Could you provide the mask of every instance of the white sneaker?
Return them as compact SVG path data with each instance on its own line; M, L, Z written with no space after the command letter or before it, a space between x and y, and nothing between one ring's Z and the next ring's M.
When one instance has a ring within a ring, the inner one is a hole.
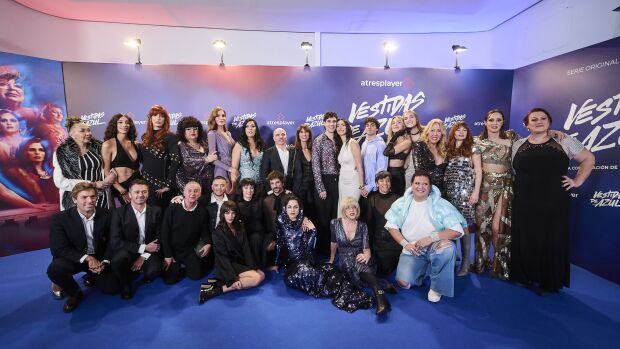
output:
M442 294L438 293L432 289L429 289L429 291L427 297L429 301L435 303L439 301L440 301L441 297L441 295Z

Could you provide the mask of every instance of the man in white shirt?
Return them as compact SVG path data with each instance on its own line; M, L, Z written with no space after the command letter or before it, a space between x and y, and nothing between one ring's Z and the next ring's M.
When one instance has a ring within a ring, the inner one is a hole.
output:
M460 238L463 234L463 225L467 225L465 220L455 207L441 197L438 188L432 185L429 174L423 171L416 171L413 177L411 186L400 199L393 203L391 208L385 215L387 222L385 226L393 237L403 248L399 261L396 273L396 280L400 287L408 289L411 285L421 286L426 276L430 278L431 285L427 296L429 301L438 302L442 295L453 297L454 289L455 244L453 240Z
M108 210L96 207L97 191L95 184L90 182L80 182L73 187L72 194L72 199L76 206L59 213L54 216L50 225L50 249L53 259L48 268L47 273L51 281L60 287L69 296L63 307L64 312L69 313L76 309L83 298L83 294L73 275L80 272L88 272L84 282L88 286L94 284L105 293L114 293L118 291L118 282L108 267L112 249L108 248L110 223Z
M162 216L162 210L157 206L147 204L149 186L145 180L137 179L132 182L128 190L130 203L117 209L112 213L111 228L111 243L115 250L111 263L112 270L117 277L121 285L121 298L130 299L133 295L133 290L131 286L135 273L144 272L143 282L149 283L162 273L162 260L159 251L160 228Z
M276 128L273 133L273 138L275 145L265 150L261 161L260 172L260 180L265 183L265 188L268 188L269 183L266 177L273 171L277 171L285 175L283 183L286 188L293 189L293 181L295 176L301 176L301 162L295 159L296 154L287 144L287 136L286 131L282 128Z

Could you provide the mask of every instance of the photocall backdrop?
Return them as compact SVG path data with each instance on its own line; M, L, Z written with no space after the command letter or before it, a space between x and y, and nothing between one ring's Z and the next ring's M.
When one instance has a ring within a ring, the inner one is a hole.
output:
M572 262L612 281L620 284L620 271L617 266L617 259L620 254L620 157L620 37L515 70L513 89L511 127L523 135L528 134L521 120L532 107L539 106L548 110L553 118L552 128L574 136L586 145L596 157L596 165L590 177L583 186L572 191L570 246ZM574 177L578 164L572 161L569 176Z
M134 119L140 135L146 128L146 113L153 104L162 104L171 113L172 121L171 131L176 131L176 123L184 116L193 115L205 124L212 107L223 106L227 112L229 129L237 137L246 118L255 118L260 126L262 138L272 145L271 132L277 127L283 127L288 133L289 143L293 142L296 128L303 123L311 124L314 138L323 131L322 116L325 111L333 111L352 122L355 137L361 137L364 117L373 116L380 120L382 132L389 117L402 114L404 109L415 109L420 115L423 124L434 118L441 118L449 126L460 119L468 122L474 134L481 133L483 116L489 109L498 108L506 112L508 124L524 136L528 133L521 124L521 118L531 107L541 106L549 109L555 119L553 127L571 134L581 132L577 137L582 141L595 129L600 130L595 143L589 144L597 157L597 167L606 162L613 170L604 172L598 167L587 184L575 191L572 239L572 261L616 282L620 282L619 274L611 269L609 261L598 261L619 252L615 242L618 223L611 218L613 207L606 207L617 189L618 135L605 139L614 146L598 151L595 145L616 126L610 124L618 118L618 82L612 78L617 75L618 39L595 46L514 71L504 70L465 70L412 68L406 69L390 69L321 67L306 71L299 67L275 67L253 66L230 67L178 65L137 67L132 65L79 63L63 63L66 97L69 115L79 115L90 124L96 137L102 138L107 121L114 113L130 113ZM565 120L573 113L577 114L588 99L594 99L593 118L573 116L574 122L564 127ZM3 254L23 252L33 248L12 248L3 241L0 247ZM602 203L597 208L586 196L593 196ZM599 117L608 109L607 121ZM0 56L0 65L5 63L4 56ZM589 51L588 59L581 57ZM582 200L588 205L578 206Z

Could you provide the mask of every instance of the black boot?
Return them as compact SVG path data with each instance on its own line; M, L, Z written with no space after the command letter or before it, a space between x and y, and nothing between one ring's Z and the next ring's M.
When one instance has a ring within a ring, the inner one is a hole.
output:
M469 258L471 246L470 234L466 234L460 239L462 259L459 271L457 272L457 276L466 276L470 269L470 262Z
M218 286L210 284L202 284L201 287L199 297L199 304L203 304L206 300L217 296L223 293L223 290L221 286Z
M385 295L385 294L384 290L378 287L373 287L374 291L376 303L376 315L381 315L385 314L390 310L391 306Z

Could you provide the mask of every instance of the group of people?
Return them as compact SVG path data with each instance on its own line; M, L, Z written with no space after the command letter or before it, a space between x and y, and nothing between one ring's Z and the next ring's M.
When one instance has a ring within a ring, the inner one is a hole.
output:
M444 296L453 297L457 255L456 241L460 239L461 261L457 275L490 270L492 276L532 286L539 292L553 292L569 285L568 234L569 189L582 185L594 166L594 157L577 139L550 129L551 115L541 108L532 109L523 120L531 134L525 139L504 128L504 115L497 109L486 114L483 133L475 139L465 121L453 125L448 136L442 120L432 119L424 127L412 109L388 121L386 143L379 134L380 122L371 116L364 120L364 141L361 146L353 137L351 124L333 112L324 113L324 132L314 139L309 125L298 126L294 145L288 145L285 129L273 129L274 146L267 149L256 120L246 119L236 142L226 127L226 111L220 107L213 108L204 133L202 123L191 115L180 120L176 134L170 133L170 118L165 108L156 104L148 112L147 130L138 143L135 126L130 116L117 113L109 122L103 142L93 138L89 126L76 117L67 118L68 137L54 153L54 182L59 189L62 212L55 216L49 231L53 260L47 271L56 297L69 296L63 307L67 313L78 307L83 295L73 275L83 270L85 286L99 285L104 292L119 292L124 300L134 296L133 278L142 271L146 283L159 276L170 285L184 277L201 280L214 268L215 277L200 285L199 303L228 292L259 286L267 272L284 268L284 283L312 296L330 298L336 307L349 311L374 306L378 315L387 313L391 306L385 294L397 291L387 279L395 270L396 285L404 289L420 285L429 277L428 301L437 302ZM570 158L580 163L575 179L566 176ZM470 264L470 230L475 229L475 260Z

